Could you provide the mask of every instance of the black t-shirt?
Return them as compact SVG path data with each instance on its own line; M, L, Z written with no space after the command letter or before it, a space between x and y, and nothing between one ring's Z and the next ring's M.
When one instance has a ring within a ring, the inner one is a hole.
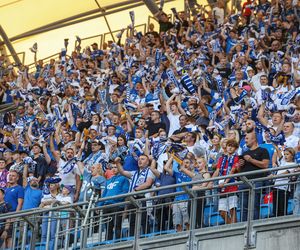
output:
M264 160L265 159L269 160L269 154L267 150L267 149L259 147L258 148L244 152L242 156L249 155L254 159L260 161ZM262 169L258 167L251 163L247 161L245 161L245 165L241 167L241 172L248 172L253 171L260 170ZM260 173L262 174L248 175L247 178L250 179L265 177L267 176L267 173Z
M158 133L159 129L161 128L165 130L166 130L166 125L164 123L160 122L158 123L148 122L147 125L147 129L149 132L149 136L151 136L157 133Z
M37 162L35 169L34 176L37 178L41 176L42 177L41 182L43 182L44 178L45 177L47 173L48 167L47 161L44 159L46 158L41 155L36 158L33 160Z
M172 23L167 21L168 22L165 22L159 21L160 29L159 28L160 32L165 32L172 28L173 28L173 24Z

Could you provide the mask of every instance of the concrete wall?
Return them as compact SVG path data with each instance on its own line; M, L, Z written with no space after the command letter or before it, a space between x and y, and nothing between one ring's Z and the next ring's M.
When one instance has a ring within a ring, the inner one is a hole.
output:
M246 240L245 236L247 231L247 224L243 223L239 223L231 225L225 225L217 227L205 228L199 230L195 230L191 232L184 232L175 234L159 236L151 238L141 239L137 241L137 249L140 250L218 250L241 250L246 249L245 244ZM275 218L252 222L250 231L253 236L251 239L251 246L247 249L260 250L300 250L300 217L288 216L289 217ZM118 243L118 248L103 246L94 249L130 249L130 248L125 242L123 247ZM131 248L134 249L133 244L132 243Z

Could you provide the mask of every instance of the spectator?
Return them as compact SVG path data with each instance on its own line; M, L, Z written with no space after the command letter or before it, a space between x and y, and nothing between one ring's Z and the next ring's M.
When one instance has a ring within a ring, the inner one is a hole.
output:
M9 171L10 167L14 164L12 157L12 152L10 150L6 150L5 152L4 150L3 157L6 162L6 164L5 168Z
M82 183L79 200L81 201L85 201L90 199L92 195L92 192L94 192L96 196L101 196L101 192L105 186L106 180L103 173L103 169L101 164L100 163L96 163L91 166L89 170L81 164L79 164L82 173Z
M165 124L161 122L160 114L159 111L153 111L151 114L151 118L147 125L147 130L149 131L148 136L151 137L156 137L158 135L159 129L166 129L166 125Z
M183 194L181 195L177 195L175 198L176 203L173 204L173 225L174 225L177 232L180 232L184 230L189 230L189 226L190 226L189 222L188 201L189 198L187 194ZM175 172L172 168L173 156L171 156L166 164L166 169L168 173L172 176L174 176L176 180L176 184L179 184L183 182L190 182L191 178L182 171L181 168L185 168L189 170L190 170L191 164L191 160L187 158L184 159L178 170L181 172ZM179 192L183 190L182 187L177 187L175 192Z
M227 179L223 179L219 181L219 186L221 195L219 201L218 210L219 208L220 213L226 224L236 223L237 220L236 215L236 210L238 206L238 198L236 193L238 190L238 186L231 185L226 187L223 186L228 183L232 184L235 182L234 178L229 178ZM233 139L229 139L226 144L226 152L228 153L219 158L217 168L212 177L225 176L233 174L237 172L238 167L239 157L235 153L238 148L238 143Z
M11 248L12 246L11 238L12 236L12 228L13 228L10 220L8 219L6 220L1 220L0 227L0 239L1 237L0 244L0 248L2 249ZM11 211L11 207L9 203L5 202L5 190L1 188L0 189L0 212L1 216L3 214L8 213Z
M129 181L124 176L120 175L118 165L120 165L121 159L116 157L115 163L111 164L111 168L114 175L106 182L105 188L103 192L102 198L111 197L118 195L126 194L129 189ZM105 208L103 212L104 215L108 214L108 218L112 217L112 220L108 221L107 230L106 240L119 239L121 238L122 216L123 216L122 211L124 211L124 205L120 206L117 206ZM100 206L107 205L115 204L121 202L125 200L123 197L118 199L113 199L104 201L99 204Z
M19 175L15 170L11 170L9 173L8 178L8 183L7 187L5 191L5 202L9 203L11 206L10 212L16 211L20 211L22 208L24 200L24 190L22 186L18 185Z
M39 144L34 144L32 147L33 159L36 163L35 168L35 170L33 174L36 178L38 178L39 183L43 184L46 175L47 173L48 164L47 163L44 156L41 153L42 149Z
M244 153L239 161L239 172L244 173L249 172L257 170L264 169L268 168L269 162L269 155L267 150L258 146L256 135L255 132L247 133L245 138L246 146L250 149ZM239 190L241 191L240 196L241 205L242 213L242 221L247 221L248 207L248 191L243 191L249 187L245 184L239 186ZM263 184L262 182L255 182L255 187L258 189L255 193L254 210L254 219L258 219L259 217L260 206L260 202ZM262 174L248 175L247 174L247 178L250 179L264 177L266 176L266 173L260 173Z
M204 188L208 186L208 182L202 182L204 183L194 184L191 190L195 190L197 195L198 200L197 198L196 219L196 228L202 228L204 224L203 222L204 220L204 209L205 201L202 197L206 196L205 195L205 191L201 190ZM209 172L208 171L207 165L206 161L204 157L201 157L196 159L196 163L194 171L190 171L190 170L186 168L182 168L181 171L191 178L192 178L192 181L200 181L209 179L211 177Z
M6 166L6 162L4 158L0 158L0 174L1 172L0 177L0 188L6 188L7 184L8 171L5 167Z
M149 160L148 156L143 154L139 156L138 163L139 170L135 171L128 171L124 170L122 166L119 164L117 164L120 174L130 179L130 183L129 192L133 193L151 188L152 185L155 179L155 177L149 167ZM135 219L136 219L134 215L131 215L129 219L130 227L129 231L130 230L129 234L130 236L134 236L135 223ZM141 226L142 232L146 233L147 217L145 212L143 212L142 215L141 222ZM140 199L146 197L142 194L143 195L136 195L135 198ZM128 210L133 208L133 205L129 205ZM142 202L143 206L145 206L145 202Z
M273 191L273 212L276 217L278 216L282 216L287 215L288 203L288 201L290 197L290 187L288 184L289 180L290 179L286 177L284 178L280 178L275 180ZM282 166L295 165L295 152L293 148L286 148L284 152L284 163L280 165ZM294 172L294 168L283 170L278 170L275 175L282 175Z
M52 207L56 202L57 204L57 198L59 194L59 182L62 180L59 178L49 178L44 181L49 185L49 194L44 193L41 201L40 208L48 208ZM48 212L43 214L42 225L41 240L42 242L46 242L47 236L49 219L50 213ZM53 218L50 218L50 240L49 245L50 249L54 249L54 242L56 231L57 223L57 219ZM53 217L55 217L55 213L54 211Z
M173 198L172 197L168 197L166 198L157 198L155 201L155 205L159 205L154 209L154 215L156 219L158 231L165 231L172 228L171 219L169 216L172 212L172 208L171 203L173 202ZM159 172L157 169L157 165L155 160L153 159L151 162L151 169L152 173L156 176L155 182L155 186L159 188L160 187L162 187L170 185L175 185L176 181L175 177L170 175L166 168L167 161L164 162L163 172ZM174 188L169 188L167 189L161 190L156 192L157 196L174 193L177 190Z
M38 208L40 205L42 197L42 190L39 189L40 182L39 179L32 175L28 177L28 165L25 165L23 171L23 177L24 197L24 202L21 210L25 210L34 208Z
M99 140L93 140L91 143L91 152L83 161L84 166L85 164L85 168L89 170L92 165L103 162L107 159L105 159L105 155L103 151L104 151L104 147L103 143ZM105 164L102 166L105 167Z
M75 191L74 196L73 198L74 202L78 201L80 193L81 185L81 178L80 180L81 173L76 162L76 158L74 158L75 154L74 155L74 150L75 149L71 148L66 149L66 160L64 160L59 156L58 152L54 150L54 146L52 146L52 153L55 159L58 164L58 169L59 175L61 179L61 184L69 186L72 186ZM53 145L53 141L49 143Z

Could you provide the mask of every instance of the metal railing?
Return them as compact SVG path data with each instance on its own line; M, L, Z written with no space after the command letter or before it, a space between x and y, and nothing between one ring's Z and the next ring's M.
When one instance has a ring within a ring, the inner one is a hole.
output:
M90 201L44 209L28 210L1 215L2 227L7 219L12 219L12 249L33 249L38 246L44 249L78 249L106 246L106 245L130 243L134 249L138 248L139 240L146 238L169 234L173 234L177 231L184 231L191 232L196 229L203 230L207 227L225 225L231 218L233 223L244 223L246 227L246 247L253 246L252 231L252 222L255 220L292 214L292 206L293 200L289 191L277 192L281 187L286 186L293 188L297 187L298 181L272 184L270 180L286 180L290 177L298 176L300 172L291 173L283 175L277 175L253 179L248 179L247 176L259 173L271 173L279 170L295 168L299 165L289 166L219 177L211 179L184 183L131 193L98 199L93 195ZM220 180L235 178L236 182L226 184L225 187L239 186L238 190L228 193L221 193L217 184ZM220 199L231 200L232 211L225 213L220 212ZM211 188L205 188L195 191L191 187L206 182L212 182L217 185ZM182 191L153 196L153 193L172 188L182 188ZM98 207L99 202L109 201L124 198L123 202ZM273 199L277 199L277 203L268 201L264 203L260 200L267 195L273 190ZM186 196L184 200L178 198L181 194ZM191 233L189 241L193 241ZM280 209L279 204L283 204ZM178 225L182 225L181 229Z
M50 62L51 58L52 59L56 60L59 59L61 53L56 53L54 54L53 54L42 59L38 59L38 60L42 60L44 65ZM30 72L34 71L36 67L36 63L34 62L32 63L27 65L29 69L29 73Z
M20 53L16 53L20 58L21 59L21 63L24 64L25 58L25 52L18 52ZM10 62L14 61L13 56L14 55L9 54L4 56L6 57L4 58L7 58L8 62L12 63Z

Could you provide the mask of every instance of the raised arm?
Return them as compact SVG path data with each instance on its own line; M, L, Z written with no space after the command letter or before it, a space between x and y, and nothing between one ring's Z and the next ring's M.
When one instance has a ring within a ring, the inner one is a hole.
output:
M264 103L260 106L257 117L260 123L265 126L268 126L268 122L266 118L264 116L265 105Z
M45 157L45 159L48 165L49 163L50 165L51 160L50 155L48 153L47 148L47 144L45 141L42 146L43 153Z
M125 171L123 168L122 164L121 163L121 158L119 157L118 156L115 160L115 162L120 173L122 175L130 179L132 176L132 175L129 171Z
M53 155L53 156L58 164L59 160L60 162L60 156L56 151L54 145L54 139L52 133L50 136L50 150Z
M157 165L155 159L152 159L150 167L150 169L152 172L156 177L157 178L161 177L160 176L160 173L157 169Z
M23 187L26 187L27 185L28 169L28 166L29 165L25 164L23 170L22 183Z
M172 167L173 160L173 156L170 156L170 157L167 162L164 166L165 167L163 167L165 171L167 171L172 177L173 175L173 165Z

